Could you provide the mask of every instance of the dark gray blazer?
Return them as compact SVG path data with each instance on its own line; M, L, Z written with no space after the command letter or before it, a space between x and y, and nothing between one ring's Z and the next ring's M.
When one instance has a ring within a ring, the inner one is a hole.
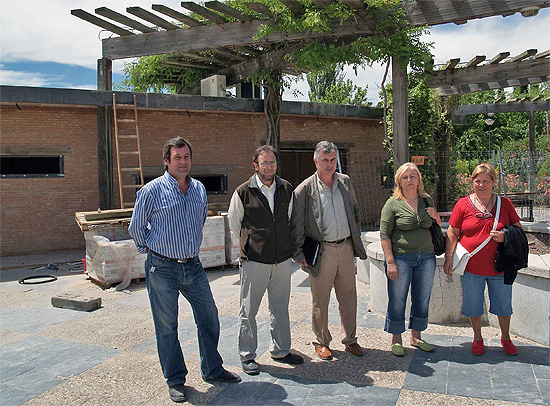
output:
M301 248L304 242L306 236L323 243L322 222L322 218L320 196L315 174L302 182L294 191L292 216L291 219L291 231L293 242L293 258L297 263L304 259L304 254ZM365 260L367 257L361 238L360 225L360 208L355 196L349 177L345 174L335 173L335 178L343 198L354 249L354 256ZM317 263L315 267L308 266L305 270L313 276L318 275L321 259ZM322 256L324 248L322 243L319 256Z

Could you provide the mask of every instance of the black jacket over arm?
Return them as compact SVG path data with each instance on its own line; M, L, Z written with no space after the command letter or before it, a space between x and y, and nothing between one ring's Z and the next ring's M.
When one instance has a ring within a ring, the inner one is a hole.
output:
M505 240L503 243L499 243L495 260L495 272L504 272L504 284L512 285L517 275L518 270L528 266L529 247L525 233L522 228L514 225L507 226L503 228L505 235Z

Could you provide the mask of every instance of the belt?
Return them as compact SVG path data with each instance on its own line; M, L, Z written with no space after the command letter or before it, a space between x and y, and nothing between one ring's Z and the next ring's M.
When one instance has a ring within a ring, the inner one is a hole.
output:
M347 237L345 238L333 241L324 241L324 243L335 244L341 244L347 241L350 237Z
M167 257L157 253L151 250L151 253L156 256L160 258L165 260L172 261L183 264L192 262L197 258L195 257L186 258L180 259Z

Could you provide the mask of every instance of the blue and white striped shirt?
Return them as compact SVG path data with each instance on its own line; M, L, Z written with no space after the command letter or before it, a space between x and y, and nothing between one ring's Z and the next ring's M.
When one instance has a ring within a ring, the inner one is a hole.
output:
M166 171L163 175L148 183L138 191L136 202L129 228L131 234L140 253L145 253L149 250L170 258L191 258L199 255L203 234L203 228L207 214L207 199L205 187L202 183L188 176L189 185L186 196L179 188L178 181Z

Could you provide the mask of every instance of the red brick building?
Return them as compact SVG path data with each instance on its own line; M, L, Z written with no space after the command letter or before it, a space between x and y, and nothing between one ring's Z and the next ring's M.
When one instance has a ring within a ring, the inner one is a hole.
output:
M56 250L84 248L84 238L74 218L74 212L97 210L99 199L98 168L98 106L111 106L111 92L0 86L0 123L2 170L0 181L0 252L2 256ZM155 177L163 173L162 148L165 140L179 135L189 140L193 147L193 175L204 181L210 191L209 202L228 203L235 188L252 174L252 156L255 148L265 142L266 127L262 100L150 94L138 94L138 110L143 164L145 177ZM379 174L351 157L375 153L382 154L383 128L381 124L381 109L353 106L326 105L309 103L284 102L281 118L281 160L282 176L295 183L313 173L312 153L316 142L326 139L335 142L346 157L343 165L354 181L356 189L365 190L375 185L379 190ZM387 194L380 197L373 208L362 207L366 216L377 216ZM119 207L116 160L113 156L114 208ZM366 177L353 176L359 171L373 174ZM42 164L47 168L42 173L27 173L39 171ZM28 165L38 165L39 170L30 170Z

